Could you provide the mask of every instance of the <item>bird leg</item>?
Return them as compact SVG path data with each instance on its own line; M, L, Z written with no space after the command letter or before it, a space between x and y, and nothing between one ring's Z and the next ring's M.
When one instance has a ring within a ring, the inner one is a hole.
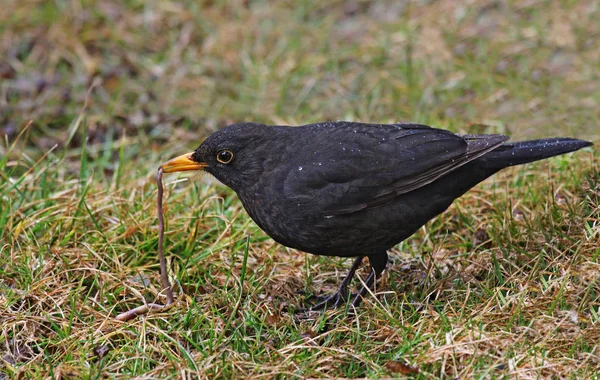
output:
M366 280L364 285L355 297L352 302L352 307L357 307L361 304L362 299L368 292L375 282L376 278L380 276L387 264L388 258L387 251L382 254L369 256L369 260L371 265L371 271L369 275Z
M346 300L348 296L348 286L354 276L357 269L360 265L364 256L358 256L355 260L347 275L342 281L337 291L333 294L324 299L323 301L311 307L309 310L313 311L326 309L327 308L335 308L341 306Z
M368 289L370 289L375 281L376 275L374 270L372 268L371 271L365 282L363 287L361 289L356 295L351 303L353 307L357 307L359 306L361 302L363 297L368 293Z

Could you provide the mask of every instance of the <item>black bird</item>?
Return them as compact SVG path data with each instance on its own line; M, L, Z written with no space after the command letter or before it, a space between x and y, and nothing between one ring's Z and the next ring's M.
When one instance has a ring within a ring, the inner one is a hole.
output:
M283 245L318 255L356 257L351 269L335 293L312 309L341 305L348 296L348 286L363 258L369 257L371 271L365 283L369 288L385 268L388 260L387 250L409 237L428 221L448 208L454 200L474 186L503 168L539 160L591 146L591 142L568 138L555 138L507 143L508 136L495 134L483 135L461 135L419 124L372 124L336 121L294 127L241 123L230 125L208 137L196 150L173 159L162 166L164 172L204 170L235 191L249 215L269 236ZM368 290L364 286L351 303L356 307Z

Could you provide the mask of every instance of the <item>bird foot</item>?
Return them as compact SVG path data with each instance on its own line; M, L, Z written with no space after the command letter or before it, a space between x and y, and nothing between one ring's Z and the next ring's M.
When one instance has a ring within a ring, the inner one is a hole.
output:
M346 297L342 296L338 290L335 293L327 297L320 302L316 304L309 308L310 311L321 311L327 309L336 308L342 305L346 301Z
M307 311L322 311L326 309L331 309L340 307L346 304L348 298L348 293L347 289L341 288L334 293L328 296L317 296L315 297L318 303L304 310Z

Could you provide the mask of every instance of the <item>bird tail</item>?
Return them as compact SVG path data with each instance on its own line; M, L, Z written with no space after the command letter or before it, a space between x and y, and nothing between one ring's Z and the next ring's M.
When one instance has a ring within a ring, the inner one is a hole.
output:
M569 138L550 138L510 143L504 144L483 156L480 162L490 169L501 169L505 167L523 164L532 162L555 156L573 152L585 147L591 146L594 144L588 141Z

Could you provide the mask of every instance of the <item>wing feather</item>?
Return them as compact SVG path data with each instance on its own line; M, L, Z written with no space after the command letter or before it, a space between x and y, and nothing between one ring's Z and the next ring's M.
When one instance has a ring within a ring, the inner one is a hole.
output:
M337 122L304 126L309 130L317 128L327 137L307 149L312 149L314 160L303 162L289 172L283 183L284 192L291 197L290 201L298 203L310 203L327 216L350 214L368 208L384 205L400 195L417 189L430 183L494 149L508 139L503 135L474 135L460 136L451 132L416 124L369 125L356 123Z

